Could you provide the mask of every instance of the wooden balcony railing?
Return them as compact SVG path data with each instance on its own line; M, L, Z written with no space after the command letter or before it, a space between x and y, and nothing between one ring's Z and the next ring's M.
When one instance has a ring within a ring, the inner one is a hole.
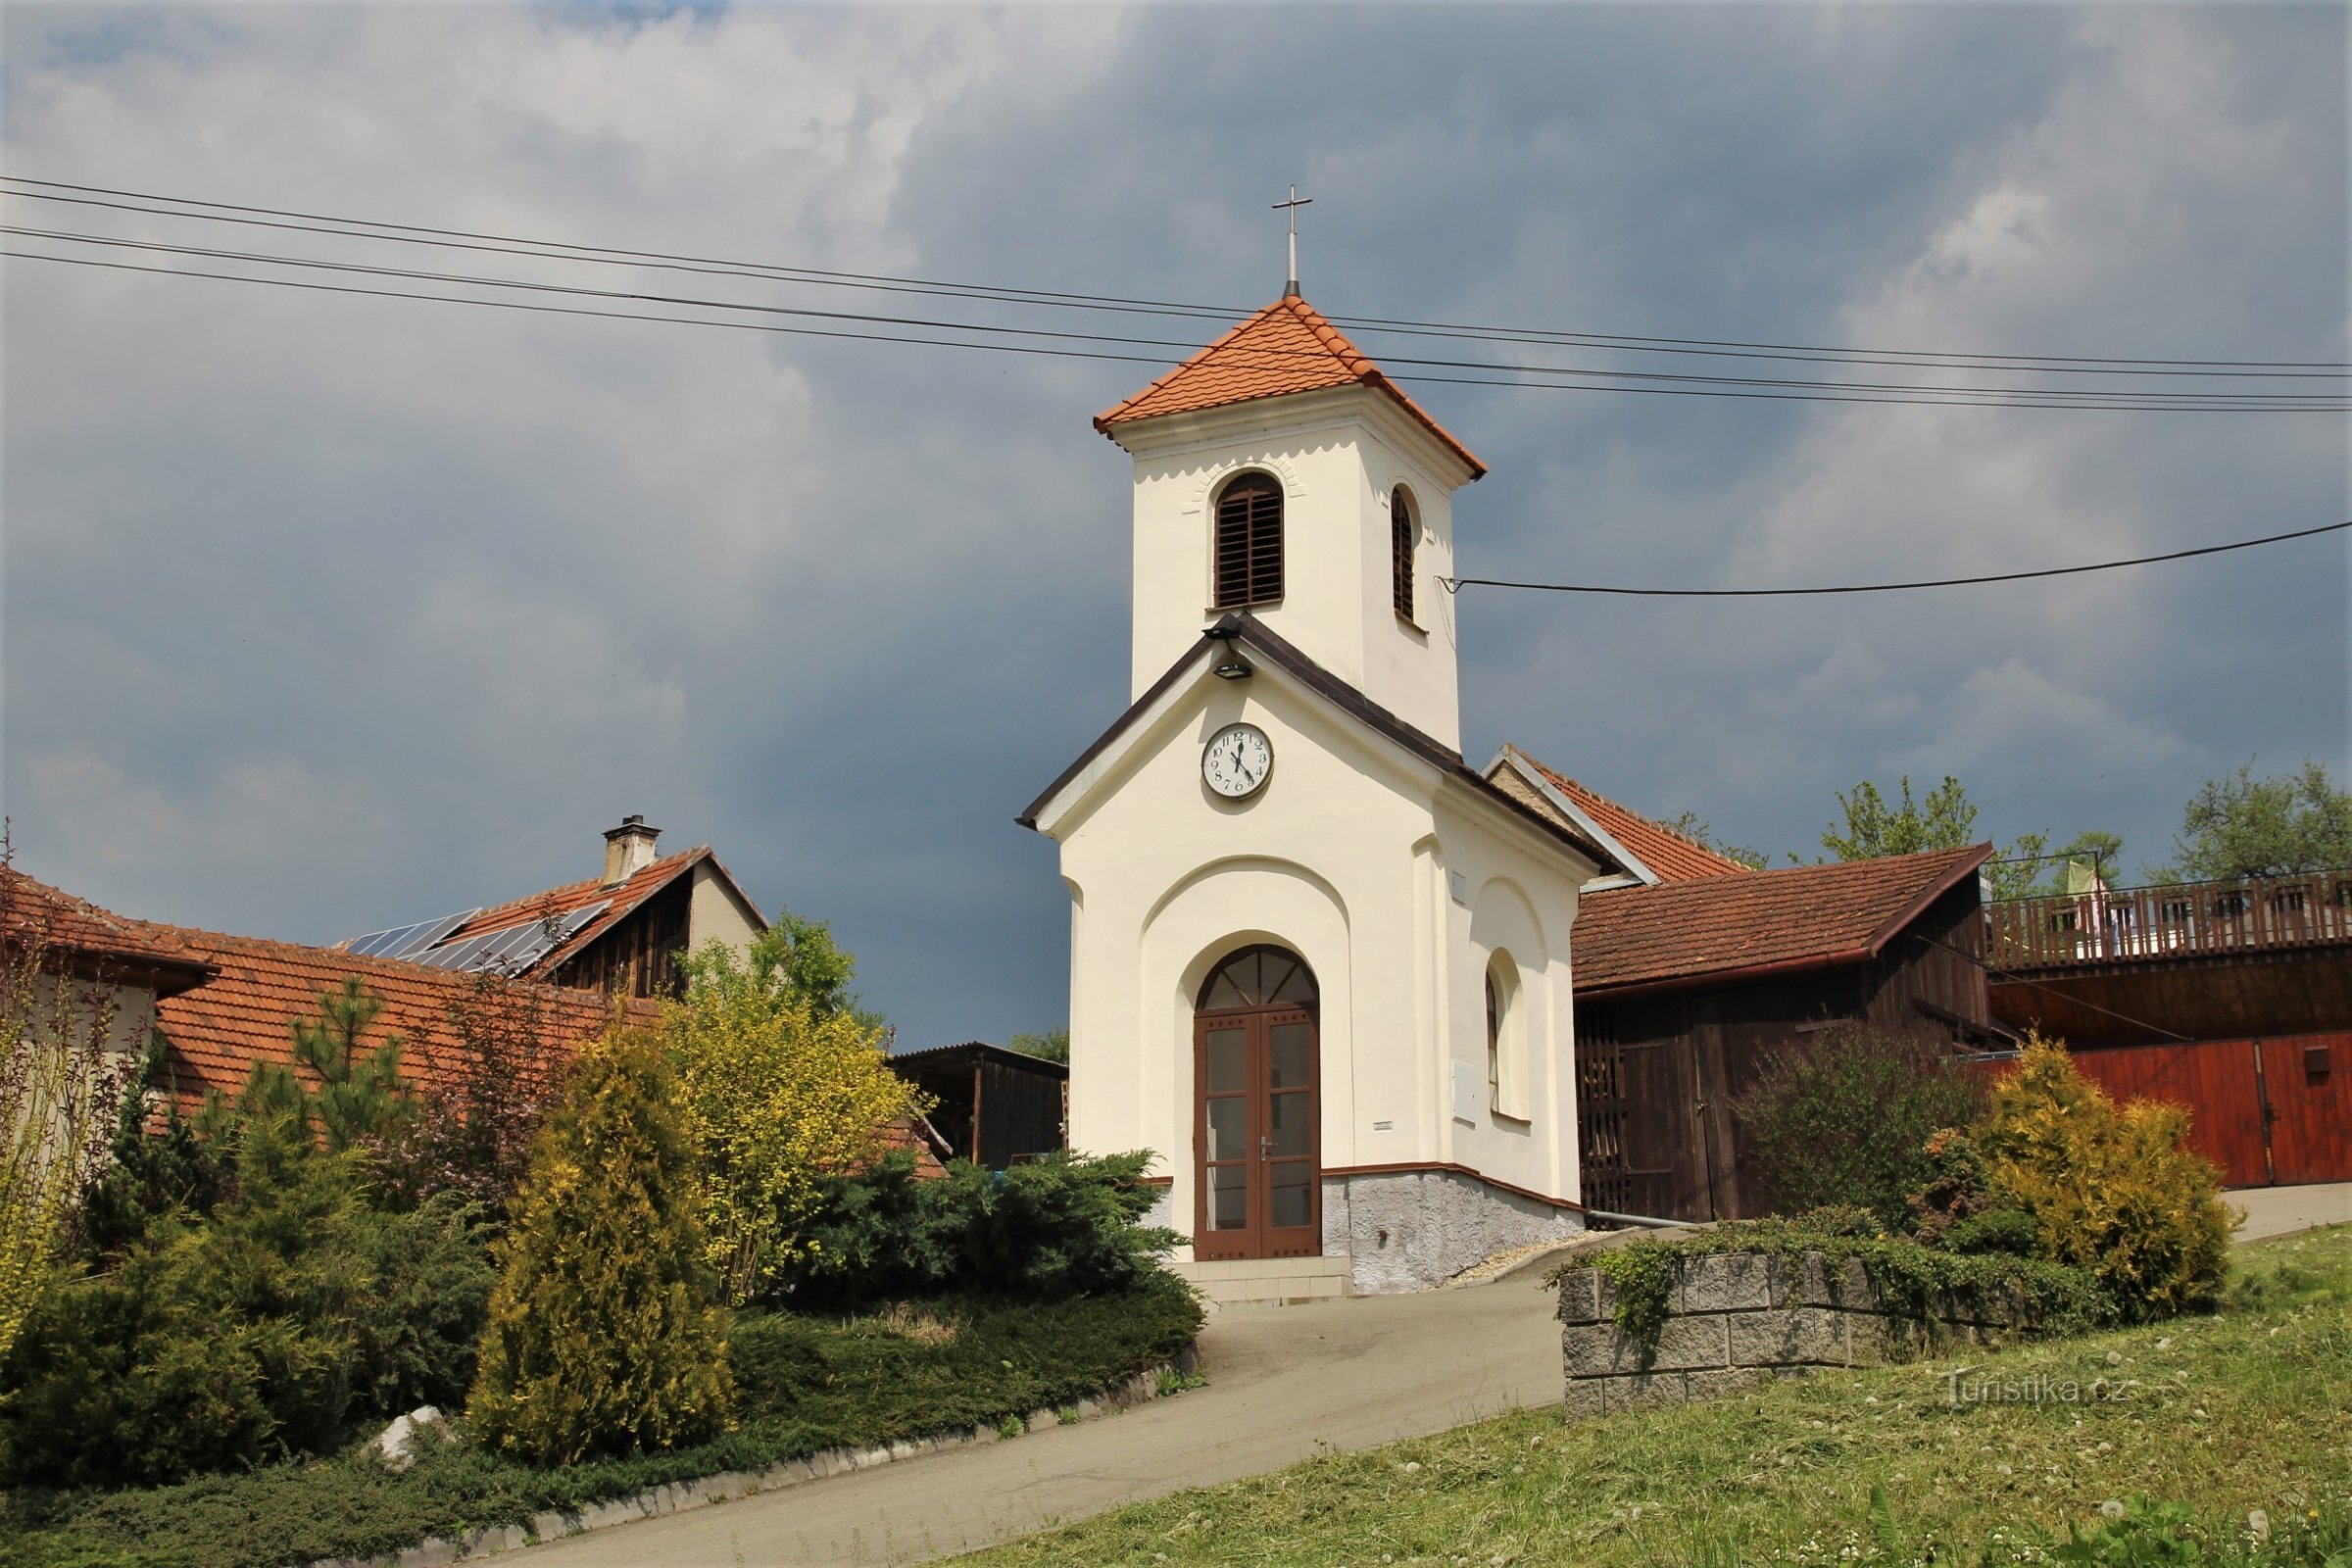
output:
M2210 955L2352 942L2352 869L2232 881L2191 883L2021 899L1992 904L1985 908L1986 963L1998 970L2033 970L2178 956Z

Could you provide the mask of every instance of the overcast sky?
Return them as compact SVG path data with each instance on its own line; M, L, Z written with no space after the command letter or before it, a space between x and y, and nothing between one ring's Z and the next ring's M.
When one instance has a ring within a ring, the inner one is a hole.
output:
M24 868L127 913L321 942L594 873L604 827L643 811L670 849L709 841L760 904L829 917L907 1047L1058 1025L1066 1015L1066 913L1053 847L1011 819L1125 703L1129 462L1087 422L1156 368L537 316L9 261L4 277L5 796ZM1304 293L1327 313L1616 333L2013 354L2346 361L2346 12L2343 7L1678 7L918 10L8 6L4 164L17 176L610 246L1252 308L1281 290L1280 195L1300 184ZM1459 604L1466 753L1481 762L1505 739L1642 810L1699 813L1732 840L1815 855L1836 788L1958 773L1991 834L2119 830L2132 866L2162 857L2191 788L2235 763L2346 762L2347 552L2342 535L2209 561L2010 588L1732 605L1466 592ZM2349 518L2341 417L1861 407L1425 384L1414 391L1493 467L1455 506L1466 574L1700 586L1948 576L2131 556ZM10 223L827 308L951 315L956 303L415 251L7 199ZM1044 313L1023 323L1202 342L1215 322ZM1363 334L1374 356L1427 354L1428 340Z

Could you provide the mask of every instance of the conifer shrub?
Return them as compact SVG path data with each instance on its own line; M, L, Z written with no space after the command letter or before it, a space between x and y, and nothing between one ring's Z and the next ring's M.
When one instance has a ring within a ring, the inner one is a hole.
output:
M825 1180L806 1255L779 1276L777 1298L799 1310L841 1310L891 1300L976 1293L1047 1300L1137 1290L1155 1278L1160 1258L1181 1240L1174 1232L1139 1224L1158 1195L1141 1180L1152 1156L1142 1152L1102 1156L1056 1154L996 1173L964 1160L950 1161L944 1178L919 1179L912 1154L896 1152L865 1170Z
M2040 1254L2093 1273L2129 1318L2148 1319L2214 1305L2221 1291L2233 1222L2222 1200L2219 1169L2185 1146L2189 1114L2180 1105L2138 1099L2120 1105L2077 1069L2062 1043L2030 1036L2016 1070L1995 1084L1987 1116L1975 1138L1997 1207L2018 1209L2031 1218Z
M569 1464L590 1455L671 1448L707 1438L725 1425L730 1399L724 1315L700 1222L694 1154L661 1036L618 1027L582 1054L563 1097L540 1130L525 1182L514 1200L467 1413L478 1437L499 1450L541 1465Z
M360 1429L421 1403L453 1403L468 1384L493 1276L471 1206L453 1199L391 1214L369 1206L359 1155L322 1150L301 1116L244 1117L198 1149L205 1183L226 1182L205 1208L168 1202L148 1212L122 1191L108 1248L83 1277L58 1282L37 1301L23 1338L0 1367L0 1476L13 1484L149 1484L335 1450Z
M1754 1085L1735 1104L1736 1113L1757 1155L1759 1169L1785 1212L1813 1211L1833 1204L1865 1208L1888 1230L1907 1226L1911 1213L1909 1200L1934 1175L1925 1145L1939 1130L1973 1124L1985 1104L1984 1085L1930 1041L1855 1027L1826 1030L1766 1059Z

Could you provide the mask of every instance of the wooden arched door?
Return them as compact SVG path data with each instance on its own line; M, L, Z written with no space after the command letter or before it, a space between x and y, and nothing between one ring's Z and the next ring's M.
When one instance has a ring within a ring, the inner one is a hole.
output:
M1318 993L1313 973L1296 954L1274 947L1250 947L1225 958L1208 978L1197 1003L1195 1032L1196 1257L1201 1260L1317 1255L1320 1251Z

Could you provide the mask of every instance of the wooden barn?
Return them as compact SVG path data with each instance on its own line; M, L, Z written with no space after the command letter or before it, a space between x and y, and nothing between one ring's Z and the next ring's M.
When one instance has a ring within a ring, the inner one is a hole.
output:
M2082 1069L2117 1095L2173 1100L2191 1110L2191 1145L2216 1162L2233 1188L2352 1180L2352 871L2330 870L2263 878L2090 891L2001 902L1984 913L1992 1016L2019 1033L2032 1026L2069 1043Z
M889 1061L894 1070L938 1101L927 1119L954 1157L967 1159L995 1171L1065 1148L1067 1066L978 1041L894 1054Z
M1977 1047L2005 1042L1987 1010L1979 873L1990 845L1842 863L1710 875L1588 893L1576 925L1576 1030L1585 1201L1594 1209L1686 1220L1754 1217L1772 1206L1732 1105L1775 1051L1840 1023Z

